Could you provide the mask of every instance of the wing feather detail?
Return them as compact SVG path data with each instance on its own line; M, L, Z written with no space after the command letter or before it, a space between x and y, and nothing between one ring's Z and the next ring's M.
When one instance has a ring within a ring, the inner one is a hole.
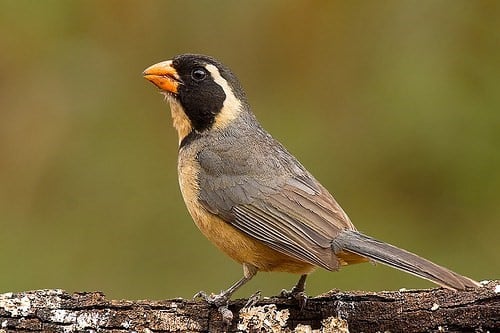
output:
M349 219L327 190L290 155L276 142L264 142L272 138L265 136L262 144L256 145L253 137L239 139L250 140L248 144L254 151L252 155L249 150L236 147L231 141L223 142L200 151L197 155L197 159L200 164L199 186L200 190L199 200L207 211L220 217L225 221L246 234L262 242L271 248L296 259L334 271L340 266L339 261L331 247L334 239L342 230L356 230ZM222 163L229 160L233 163ZM253 158L259 155L263 158Z
M263 242L271 248L296 258L319 266L329 270L338 269L339 263L331 248L332 241L341 231L346 229L355 230L347 216L333 199L330 194L319 187L314 188L303 180L293 178L282 187L279 192L257 198L251 202L233 207L233 218L229 222L237 228L251 236Z

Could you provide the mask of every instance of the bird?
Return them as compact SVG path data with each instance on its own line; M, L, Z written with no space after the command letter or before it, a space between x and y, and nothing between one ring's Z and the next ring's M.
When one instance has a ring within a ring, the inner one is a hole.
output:
M178 135L178 173L180 189L188 211L198 228L217 248L243 266L243 277L221 293L208 295L202 291L197 295L222 308L227 304L233 293L253 278L257 272L281 271L300 275L298 282L290 291L283 290L282 295L293 297L305 304L305 283L307 276L319 267L331 271L337 271L343 266L365 262L378 262L431 281L447 289L460 290L479 287L479 283L410 252L371 237L359 232L341 207L327 189L280 143L263 128L252 111L242 86L237 78L229 68L213 57L199 54L180 54L169 60L157 63L144 70L143 77L159 88L169 103L174 127Z

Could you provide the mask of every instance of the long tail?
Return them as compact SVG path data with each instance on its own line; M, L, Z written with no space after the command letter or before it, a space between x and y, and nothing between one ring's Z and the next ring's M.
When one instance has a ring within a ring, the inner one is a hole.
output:
M401 270L422 278L429 280L445 288L456 290L463 290L470 287L480 287L479 283L469 278L460 275L448 269L407 251L354 231L348 230L342 232L334 240L332 245L334 252L348 251L356 254Z

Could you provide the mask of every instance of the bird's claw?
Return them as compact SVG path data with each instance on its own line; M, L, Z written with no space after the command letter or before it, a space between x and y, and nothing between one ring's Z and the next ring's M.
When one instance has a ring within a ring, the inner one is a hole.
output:
M261 291L258 291L249 297L247 302L243 308L248 308L252 307L258 303L260 301L261 297Z
M193 297L193 299L197 299L200 298L206 300L209 296L205 293L207 292L201 291L197 292Z
M210 304L218 307L227 306L229 299L228 295L223 292L219 294L213 294L209 295L203 291L199 291L201 292L196 293L193 298L195 299L200 298L204 300L208 303Z
M200 291L193 296L194 299L201 298L209 304L215 306L222 317L223 322L227 325L231 324L233 318L233 314L231 310L229 310L228 306L229 296L223 292L219 294L214 294L208 295L205 291Z
M303 291L295 290L295 288L292 288L292 290L288 290L284 289L280 292L280 296L286 298L290 298L295 299L298 303L301 310L303 310L307 303L308 298L305 292Z

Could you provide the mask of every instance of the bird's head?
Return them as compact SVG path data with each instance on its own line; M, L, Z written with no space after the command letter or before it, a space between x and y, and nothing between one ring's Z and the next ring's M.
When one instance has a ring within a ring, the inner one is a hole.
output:
M200 133L207 130L223 128L239 116L242 111L248 108L245 94L237 78L228 68L213 58L205 55L189 54L183 54L175 57L171 60L161 62L148 67L143 73L144 77L158 87L167 98L170 104L174 125L178 133L180 142L193 131Z

